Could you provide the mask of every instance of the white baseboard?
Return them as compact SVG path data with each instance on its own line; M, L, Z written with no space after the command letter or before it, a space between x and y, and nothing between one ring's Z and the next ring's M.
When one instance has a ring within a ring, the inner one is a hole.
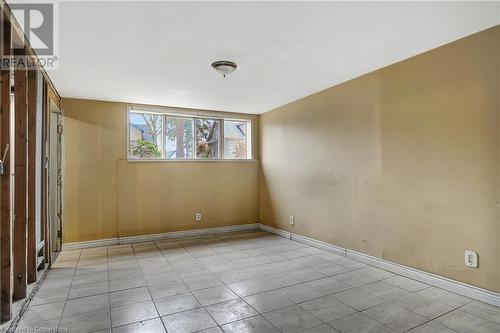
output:
M260 229L280 236L289 239L352 259L397 274L441 288L476 300L500 307L500 293L488 290L450 279L427 272L348 249L336 246L325 242L258 223L217 227L145 235L133 236L69 243L63 244L63 250L70 250L113 245L120 244L126 244L164 239L189 237L223 233L247 231Z
M305 236L294 234L292 234L292 238L291 239L299 242L305 244L324 250L330 252L334 253L339 255L346 256L346 249L341 247L337 246L321 241L310 238Z
M108 246L120 244L119 242L119 238L107 238L109 239L104 239L87 241L77 242L67 243L63 243L62 248L63 251L80 249L87 248L99 247L104 246Z
M71 250L96 247L107 246L121 244L127 244L173 238L178 238L198 236L225 233L247 231L259 229L259 223L252 223L250 224L246 224L217 227L205 228L170 232L154 234L121 237L97 240L68 243L63 243L63 250Z
M217 227L205 228L180 231L168 232L164 233L134 236L122 237L119 239L121 244L125 244L149 241L172 238L178 238L200 236L216 234L247 231L259 229L259 223L253 223L249 224L246 224Z
M321 241L275 228L260 223L260 229L280 236L289 239L297 241L326 251L335 253L357 261L403 276L458 294L489 304L500 307L500 293L488 290L471 285L417 269L365 254L348 249L343 248Z
M347 257L403 276L425 283L474 299L500 307L500 293L498 293L481 288L434 274L399 264L351 250L346 250Z
M263 224L259 224L259 228L264 231L278 235L285 238L291 239L291 237L292 233L279 229L268 226Z

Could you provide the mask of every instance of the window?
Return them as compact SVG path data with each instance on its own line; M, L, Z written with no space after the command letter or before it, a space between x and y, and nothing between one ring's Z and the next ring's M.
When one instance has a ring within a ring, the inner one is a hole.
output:
M189 116L179 113L162 113L131 109L128 118L129 129L128 142L128 159L145 160L157 159L166 160L184 160L188 159L205 160L215 160L226 159L230 160L247 159L252 159L251 138L251 119L244 119L222 118L199 116Z
M166 158L171 159L186 159L193 158L193 120L190 118L170 116L166 116Z
M224 159L250 159L251 157L250 126L250 122L246 121L234 120L224 120Z
M129 157L134 158L145 158L149 159L162 157L162 149L161 141L163 125L163 116L160 114L141 112L130 112L129 117Z
M218 159L220 146L219 145L219 130L220 126L219 125L220 121L213 119L195 119L196 141L196 157L203 159Z

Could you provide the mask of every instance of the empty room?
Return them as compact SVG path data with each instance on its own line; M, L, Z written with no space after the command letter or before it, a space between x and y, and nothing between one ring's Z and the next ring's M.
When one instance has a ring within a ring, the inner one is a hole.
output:
M0 332L225 333L500 333L500 1L291 1L146 1L0 0Z

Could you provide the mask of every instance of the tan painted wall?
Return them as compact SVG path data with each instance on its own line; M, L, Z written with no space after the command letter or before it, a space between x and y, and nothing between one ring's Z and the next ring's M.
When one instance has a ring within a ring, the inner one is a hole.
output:
M500 27L496 27L326 90L264 114L260 117L261 141L261 222L300 234L492 290L500 290L499 133L499 107ZM481 266L477 269L465 268L463 252L467 249L478 251ZM288 225L288 215L295 215L296 225Z
M72 242L179 230L258 222L259 217L258 162L126 162L126 128L127 104L62 98L62 108L65 112L64 125L64 228L63 232L64 242ZM202 223L194 224L194 210L201 210L204 215ZM254 120L255 145L257 147L258 119Z

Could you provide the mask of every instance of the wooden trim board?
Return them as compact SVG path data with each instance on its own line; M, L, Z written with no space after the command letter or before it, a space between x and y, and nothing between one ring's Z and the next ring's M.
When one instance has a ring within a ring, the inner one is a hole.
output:
M0 178L0 220L1 226L0 251L1 255L0 262L1 269L0 284L0 299L1 303L0 310L0 316L2 322L10 320L12 313L12 290L11 286L12 274L11 255L12 251L11 242L11 220L10 175L10 164L9 155L8 151L6 155L7 159L4 162L4 173ZM3 155L10 145L10 70L0 70L0 154ZM6 18L3 9L0 13L0 25L2 29L2 41L1 50L3 56L10 56L11 30L10 22Z
M36 182L36 115L37 89L37 71L31 69L28 73L28 89L27 91L28 97L27 144L27 208L28 206L27 216L27 282L32 283L36 281L37 277L37 261L36 238L36 190L35 186Z
M27 233L26 215L27 207L26 195L27 181L26 167L27 147L27 71L18 68L14 73L15 82L14 86L15 110L15 144L14 209L14 269L13 282L14 288L13 295L14 299L21 299L26 297L27 279L26 273L27 253L26 243ZM26 54L23 51L22 55Z

